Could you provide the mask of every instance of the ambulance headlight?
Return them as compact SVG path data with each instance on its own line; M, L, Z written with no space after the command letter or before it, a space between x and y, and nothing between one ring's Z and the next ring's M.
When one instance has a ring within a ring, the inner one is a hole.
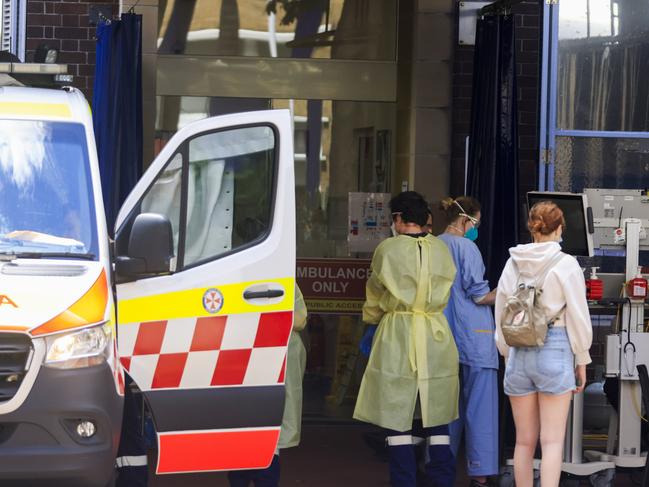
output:
M87 367L104 363L109 354L112 335L111 327L105 324L73 332L46 337L47 349L45 365L56 368L65 369Z

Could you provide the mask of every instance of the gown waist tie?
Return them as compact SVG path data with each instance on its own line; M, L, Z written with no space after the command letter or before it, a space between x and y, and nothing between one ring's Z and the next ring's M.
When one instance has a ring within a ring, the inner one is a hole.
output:
M408 351L410 365L413 372L417 372L417 363L427 363L426 339L425 326L429 318L443 315L443 312L427 312L419 310L411 311L392 311L387 313L389 314L413 316L413 322L411 326L409 352ZM433 339L438 342L444 341L449 333L448 327L441 323L439 319L430 320L432 325Z

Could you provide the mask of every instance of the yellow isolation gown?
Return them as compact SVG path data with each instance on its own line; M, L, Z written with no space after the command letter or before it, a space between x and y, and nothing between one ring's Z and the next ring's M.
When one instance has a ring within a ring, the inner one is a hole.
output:
M445 243L431 235L416 237L401 235L384 241L377 247L372 260L371 275L366 287L366 301L363 308L363 321L372 324L378 324L368 364L361 385L353 417L397 432L411 429L417 399L419 396L423 426L430 427L447 424L458 418L459 364L457 348L443 312L447 304L456 271L451 255Z
M288 347L285 380L286 397L280 436L278 444L278 449L290 448L298 445L300 441L302 413L303 389L302 385L306 362L306 351L299 332L305 328L307 317L307 309L300 289L296 285L293 328L289 341Z

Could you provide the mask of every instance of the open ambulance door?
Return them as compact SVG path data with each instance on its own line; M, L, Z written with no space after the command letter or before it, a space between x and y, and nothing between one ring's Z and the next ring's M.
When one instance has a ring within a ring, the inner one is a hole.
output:
M295 216L292 131L289 111L275 110L230 115L201 120L182 129L169 141L126 200L116 220L115 266L118 302L118 346L121 364L144 394L153 415L158 437L158 473L171 473L265 468L270 464L277 445L284 406L284 369L294 303L295 253Z

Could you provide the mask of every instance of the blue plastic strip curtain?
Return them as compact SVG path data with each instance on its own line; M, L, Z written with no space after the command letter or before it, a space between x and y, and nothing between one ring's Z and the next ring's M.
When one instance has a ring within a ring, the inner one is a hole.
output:
M123 14L120 20L97 26L97 56L93 100L93 120L99 160L103 197L109 233L112 234L115 219L121 205L141 175L143 138L142 130L141 35L142 16L134 14Z
M478 243L485 261L487 276L493 288L497 285L500 275L509 256L508 249L516 244L518 239L519 216L517 130L517 93L515 51L514 15L494 15L478 19L474 63L473 90L468 175L468 193L480 201L482 208L482 221Z

